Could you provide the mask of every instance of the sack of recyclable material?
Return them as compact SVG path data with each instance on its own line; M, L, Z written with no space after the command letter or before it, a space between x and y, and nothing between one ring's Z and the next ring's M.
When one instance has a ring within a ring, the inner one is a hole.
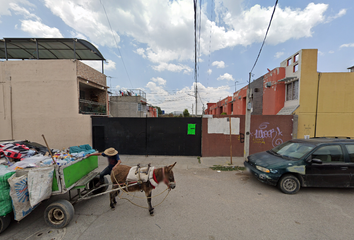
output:
M31 207L33 207L37 204L44 200L49 198L50 197L52 192L52 188L53 176L54 166L50 166L48 167L44 167L33 169L31 169L28 173L28 182L29 200Z
M10 192L10 188L6 189L0 190L0 204L4 201L9 201L11 202Z
M7 180L14 174L16 173L14 172L8 172L2 175L0 175L0 190L5 190L10 188L10 186Z
M12 207L12 203L11 200L6 200L8 201L0 201L0 216L4 216L13 211Z
M16 173L8 179L8 181L10 185L10 195L12 200L12 204L14 213L14 218L17 222L21 220L31 212L36 206L35 207L31 207L29 200L28 183L27 185L28 178L28 174L23 175L19 177L16 177Z
M13 175L16 173L14 172L9 172L6 170L5 172L5 169L2 169L0 177L0 216L4 216L9 213L12 212L12 204L10 194L10 186L7 180Z

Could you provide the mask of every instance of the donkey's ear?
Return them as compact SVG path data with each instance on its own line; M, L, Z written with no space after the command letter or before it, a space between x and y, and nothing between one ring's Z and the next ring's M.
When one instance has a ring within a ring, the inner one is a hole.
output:
M169 170L173 170L172 169L176 164L178 162L175 162L175 163L169 166Z

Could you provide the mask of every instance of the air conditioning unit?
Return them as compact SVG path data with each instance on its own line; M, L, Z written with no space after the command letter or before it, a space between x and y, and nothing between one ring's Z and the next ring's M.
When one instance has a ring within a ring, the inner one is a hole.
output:
M267 82L266 85L266 87L271 87L272 85L272 83L271 82Z

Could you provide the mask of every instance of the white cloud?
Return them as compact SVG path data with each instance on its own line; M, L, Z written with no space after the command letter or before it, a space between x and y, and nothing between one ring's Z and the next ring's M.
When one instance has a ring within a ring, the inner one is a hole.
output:
M107 60L107 63L104 64L105 70L112 70L116 69L116 63L115 62L111 60Z
M346 47L354 47L354 43L349 43L347 44L343 44L339 47L341 48Z
M179 72L183 71L184 73L188 73L192 72L192 68L189 67L185 65L180 64L176 65L177 64L160 63L160 65L156 66L152 66L153 69L160 72L165 70L173 72Z
M221 80L234 81L234 79L231 74L227 73L225 73L225 74L218 77L217 80L220 81Z
M154 92L152 93L156 95L160 95L167 96L168 94L168 92L163 89L163 86L157 86L155 82L148 82L146 86L151 92Z
M284 52L277 52L274 57L277 58L279 58L284 55Z
M16 15L22 15L26 18L29 19L27 18L32 18L36 20L36 21L40 21L40 18L36 16L37 15L31 13L25 8L19 6L18 4L14 3L10 3L9 5L11 9L12 10L14 11Z
M345 9L341 9L335 16L331 16L327 18L326 23L330 22L337 18L341 17L345 15L347 10Z
M26 0L10 0L12 1L6 0L0 0L0 16L5 15L11 15L11 13L10 9L12 9L12 7L11 6L15 4L20 3L29 6L33 6L31 7L35 6Z
M60 29L58 29L54 27L52 28L38 21L28 20L21 20L21 30L27 32L31 35L35 37L50 38L61 38L63 37L59 30Z
M156 77L158 78L151 78L152 81L153 79L153 81L158 83L160 85L165 85L167 81L160 77Z
M83 34L78 32L71 31L70 33L72 38L74 38L86 40L90 42L88 38ZM94 44L97 49L99 47L95 44ZM91 43L93 44L92 41Z
M194 22L193 1L185 0L168 1L164 0L153 0L147 1L138 0L134 1L102 1L104 5L115 36L118 42L120 41L118 33L131 37L137 45L144 44L144 48L136 52L154 63L167 63L171 61L193 60L194 56L194 38L192 30ZM214 51L239 45L245 46L262 41L274 6L264 7L256 5L248 9L242 9L243 1L223 0L225 1L215 1L216 19L224 24L217 25L209 20L206 6L203 7L201 19L200 48L202 56ZM61 18L66 24L89 38L100 45L115 47L112 35L101 1L92 0L78 0L74 1L56 0L44 0L46 5L53 13ZM328 9L328 4L321 4L309 3L305 9L298 8L294 9L288 7L282 8L278 5L267 40L268 44L276 44L284 42L290 39L297 39L305 37L312 37L312 28L325 21L324 12ZM344 10L336 15L343 15ZM212 36L209 35L212 28ZM210 41L213 43L210 47Z
M190 87L186 87L172 94L170 94L166 91L152 82L149 82L147 86L151 91L151 93L147 93L147 99L148 103L153 105L158 106L167 113L175 111L183 111L184 109L188 109L189 113L195 112L195 99L194 95L195 83ZM206 103L211 102L217 102L220 98L224 98L230 94L229 89L230 91L230 86L221 86L216 88L203 86L199 81L197 84L198 88L198 92L197 107L198 114L201 114L203 105L203 103L206 108Z
M83 60L82 62L91 67L100 72L102 72L102 62L100 61L95 61ZM116 69L116 63L114 61L107 59L107 62L104 62L104 71L107 71Z
M330 49L329 53L332 54L335 52L331 50Z
M53 14L61 18L65 23L67 25L79 32L89 37L91 41L95 42L102 46L106 46L115 47L115 41L120 42L120 37L116 32L112 32L110 28L104 13L102 6L99 1L89 0L87 1L83 0L79 0L74 2L62 0L44 0L45 6L51 10ZM112 34L115 36L113 38ZM111 23L113 23L111 19Z
M210 69L208 69L207 72L210 76L212 72L212 70Z
M321 51L318 51L318 55L323 56L325 54Z
M136 51L136 53L140 55L144 58L146 58L145 51L143 48L138 48Z
M225 63L222 61L214 61L212 64L212 66L216 66L218 68L225 68Z

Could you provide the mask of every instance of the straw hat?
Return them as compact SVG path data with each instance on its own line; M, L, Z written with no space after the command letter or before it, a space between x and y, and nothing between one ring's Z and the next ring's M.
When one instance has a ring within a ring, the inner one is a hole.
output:
M118 151L113 148L109 148L105 150L104 153L105 155L109 156L113 156L118 154Z

